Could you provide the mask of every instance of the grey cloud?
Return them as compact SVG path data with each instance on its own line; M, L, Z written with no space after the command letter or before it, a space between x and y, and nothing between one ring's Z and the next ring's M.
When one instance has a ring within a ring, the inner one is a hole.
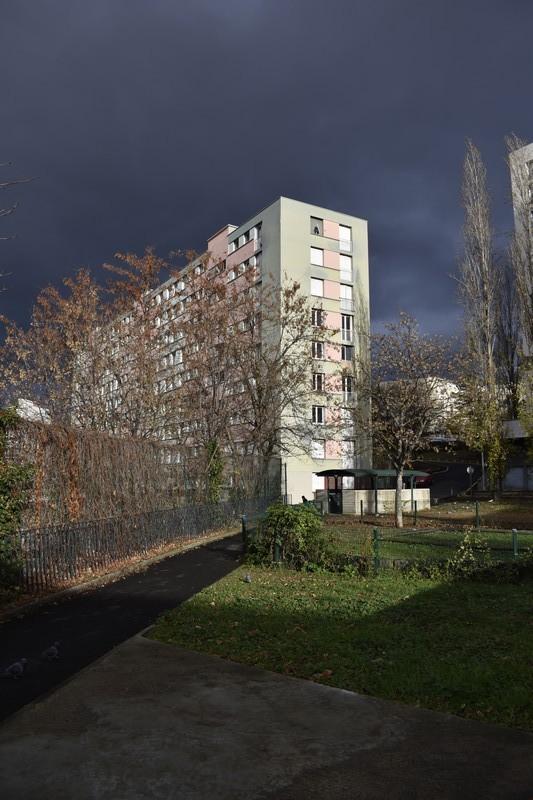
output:
M0 268L12 273L0 302L5 312L26 320L37 289L82 265L95 267L121 249L140 250L150 242L163 254L176 247L203 247L207 236L227 221L238 223L281 194L353 213L370 220L372 315L378 325L404 308L418 316L430 330L454 329L457 319L453 273L460 250L461 215L459 189L465 137L474 138L486 158L494 195L495 225L500 232L511 227L502 139L509 130L533 139L533 106L528 102L532 76L529 38L533 16L530 3L517 0L431 0L330 1L219 0L114 0L50 0L44 3L20 0L3 4L0 44L1 73L7 76L3 101L0 160L16 160L18 172L38 175L40 180L12 191L21 208L3 227L19 234L16 240L0 245Z

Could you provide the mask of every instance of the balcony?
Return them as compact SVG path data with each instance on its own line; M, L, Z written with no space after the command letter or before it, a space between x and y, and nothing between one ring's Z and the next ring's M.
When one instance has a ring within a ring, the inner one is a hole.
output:
M343 270L341 267L340 274L340 278L341 282L348 283L353 283L353 270Z
M340 306L341 310L346 311L354 311L354 302L352 298L340 298Z
M341 331L342 342L345 343L351 343L354 341L354 337L353 330L349 330L343 329Z
M323 234L315 234L312 230L311 232L312 237L311 244L312 246L337 252L348 254L352 253L352 240L345 240L331 239L333 238L323 236Z

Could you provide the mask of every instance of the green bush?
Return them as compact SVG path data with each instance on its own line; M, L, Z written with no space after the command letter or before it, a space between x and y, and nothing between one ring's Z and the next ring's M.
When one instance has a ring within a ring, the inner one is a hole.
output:
M330 541L323 529L323 521L317 510L311 505L290 506L277 503L268 508L265 518L259 523L257 532L249 548L248 557L253 563L262 564L272 563L278 554L285 565L295 569L314 568L326 565L331 552Z
M22 514L28 503L33 471L31 465L19 465L5 459L5 451L9 432L15 429L19 423L19 419L13 409L5 409L0 412L0 589L13 589L20 577L21 565L18 547L15 541L15 536L21 528Z

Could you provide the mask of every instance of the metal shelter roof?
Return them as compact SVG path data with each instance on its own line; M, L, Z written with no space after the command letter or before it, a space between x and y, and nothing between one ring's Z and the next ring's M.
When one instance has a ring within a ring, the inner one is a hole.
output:
M314 473L315 475L325 477L363 477L367 476L374 477L396 477L396 471L391 469L327 469ZM412 477L429 476L428 472L416 470L403 470L403 476L408 478Z

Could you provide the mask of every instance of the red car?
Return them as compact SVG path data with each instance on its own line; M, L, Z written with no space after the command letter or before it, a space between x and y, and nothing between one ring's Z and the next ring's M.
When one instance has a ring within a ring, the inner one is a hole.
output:
M419 476L415 477L415 488L427 488L433 485L433 479L431 473L426 476Z

